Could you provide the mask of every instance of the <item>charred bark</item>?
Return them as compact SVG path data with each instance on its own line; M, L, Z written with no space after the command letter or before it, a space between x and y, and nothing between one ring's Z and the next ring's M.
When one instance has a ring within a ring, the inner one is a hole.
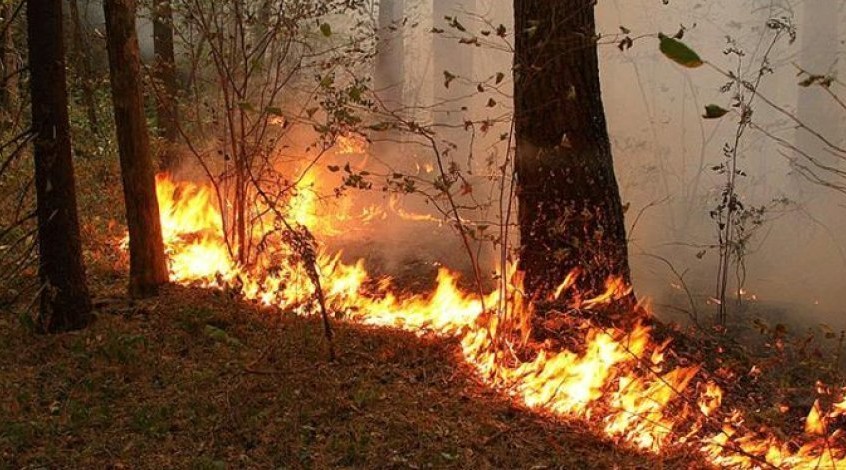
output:
M514 66L519 220L521 240L520 263L526 274L525 285L530 295L545 296L573 270L581 272L576 286L583 295L603 293L607 277L617 276L630 283L623 209L614 172L612 155L601 95L595 31L594 2L590 0L514 0L516 47Z
M134 0L105 0L104 7L113 101L129 234L130 270L129 292L132 297L147 297L157 294L159 286L168 281L168 274L164 252L159 209L155 191L154 170L151 157L148 131L144 114L139 49L135 24L135 11L136 5Z
M178 157L175 150L175 144L179 136L177 98L178 88L177 84L174 45L173 14L169 0L154 0L153 32L155 63L153 73L153 77L159 87L156 97L157 128L159 136L165 140L165 147L161 155L160 162L161 169L172 170L178 163Z
M84 268L76 201L74 172L72 162L65 65L62 35L62 0L28 0L27 5L27 27L29 40L30 78L33 130L36 134L34 141L35 174L37 205L40 291L39 325L46 332L66 331L84 327L90 320L91 304Z

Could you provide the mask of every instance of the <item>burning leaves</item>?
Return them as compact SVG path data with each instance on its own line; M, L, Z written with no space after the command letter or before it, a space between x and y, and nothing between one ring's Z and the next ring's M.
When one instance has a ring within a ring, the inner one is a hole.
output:
M821 468L846 467L846 459L840 430L829 435L829 421L846 414L846 400L823 409L818 400L805 421L805 435L786 440L765 429L750 430L745 426L742 412L724 409L724 391L715 382L702 379L699 365L683 363L670 354L670 341L657 342L647 321L639 321L626 331L593 322L590 313L626 298L632 288L616 278L607 281L605 293L585 300L574 290L576 271L555 290L554 299L571 298L569 308L588 313L568 334L582 346L574 348L547 344L533 345L535 352L525 352L534 307L522 297L518 274L506 292L494 292L483 298L459 289L456 275L441 268L435 290L426 295L404 295L391 288L390 280L372 282L362 260L350 265L342 262L339 254L315 252L314 264L319 272L324 304L339 316L360 324L394 327L419 334L431 333L460 338L463 356L485 382L502 389L533 410L554 415L585 420L612 439L649 451L660 452L677 445L698 449L714 464L750 468L764 467ZM157 178L164 234L173 278L182 283L196 283L206 287L237 290L244 298L266 305L309 315L317 311L313 299L317 292L313 278L284 241L259 232L252 235L264 245L261 255L251 267L237 264L223 236L224 225L211 188L190 183L177 183L166 177ZM327 229L315 216L315 200L308 191L297 191L288 204L288 218L318 234ZM508 315L491 315L482 306L505 305ZM314 183L306 177L303 184Z

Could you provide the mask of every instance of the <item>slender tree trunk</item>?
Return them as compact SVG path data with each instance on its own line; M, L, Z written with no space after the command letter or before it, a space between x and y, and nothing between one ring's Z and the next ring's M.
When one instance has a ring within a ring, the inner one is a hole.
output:
M0 107L6 115L15 115L18 105L18 85L19 87L18 73L19 65L15 48L14 35L14 26L11 18L13 11L13 5L9 4L4 4L0 9L0 13L3 19L4 32L0 38L0 66L2 66L2 88L0 88Z
M160 165L162 169L171 170L179 163L175 147L179 133L178 127L177 86L174 46L173 15L170 0L154 0L153 8L154 12L154 51L155 57L154 78L157 82L156 105L158 134L165 140L165 148L160 159Z
M519 220L521 240L520 263L526 274L525 283L529 294L545 296L575 268L581 272L576 286L585 296L603 292L607 277L616 276L630 283L623 209L616 180L601 94L595 32L594 0L514 0L516 47L514 66Z
M380 0L379 5L379 28L375 69L375 88L386 107L392 111L403 106L404 76L404 29L402 24L405 13L405 0Z
M91 306L83 262L79 224L77 215L74 172L72 162L62 30L62 0L27 0L27 27L29 40L30 78L33 129L37 132L34 142L35 177L36 186L39 254L39 276L42 284L39 313L40 325L47 333L83 328L90 320Z
M86 110L88 120L90 129L95 133L99 131L99 123L97 112L95 94L95 84L96 80L91 61L89 46L85 38L85 34L79 13L78 0L69 0L72 31L71 36L73 44L73 58L75 67L80 80L80 85L83 96L83 104Z
M135 13L136 5L134 0L105 0L104 7L112 92L129 233L130 271L129 293L134 297L145 297L155 295L158 291L158 287L168 281L168 274L164 252L159 209L155 190L154 171L150 152L149 137L144 113L138 41L135 28Z

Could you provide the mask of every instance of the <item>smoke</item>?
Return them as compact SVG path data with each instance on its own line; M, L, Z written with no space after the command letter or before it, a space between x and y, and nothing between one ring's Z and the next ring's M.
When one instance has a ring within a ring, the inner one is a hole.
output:
M721 90L727 79L709 68L690 70L679 67L660 53L655 33L675 34L683 29L683 41L720 69L735 70L737 57L723 53L730 46L743 51L741 72L753 78L762 65L766 70L759 93L782 108L782 113L759 99L753 103L755 127L740 140L738 191L745 208L763 210L744 222L749 238L744 240L742 262L730 271L731 310L741 315L762 315L776 321L826 322L835 327L846 327L846 320L838 315L846 295L840 287L846 271L846 241L843 212L844 195L808 181L794 165L803 158L787 146L795 146L833 166L840 165L810 133L800 130L790 116L794 115L839 146L843 142L845 110L819 87L800 87L799 68L822 74L838 74L845 31L837 30L843 7L838 2L828 1L793 7L784 2L674 0L667 5L653 0L610 0L598 3L597 11L604 99L619 180L631 229L631 260L639 295L654 299L659 314L682 319L671 312L690 309L691 299L701 315L713 315L718 258L718 226L711 213L718 207L726 179L716 168L726 161L724 146L733 142L739 119L733 114L718 120L703 120L704 107L712 103L731 110L732 95ZM461 37L497 38L490 31L503 24L511 41L511 11L503 2L479 1L468 2L406 2L406 14L417 27L405 29L404 97L419 121L433 123L445 139L458 143L452 157L477 174L492 174L483 162L490 157L501 164L508 153L508 142L498 141L499 133L509 131L506 117L511 111L511 56L488 41L481 47L458 43ZM772 18L796 27L795 42L786 36L767 52L774 30L767 24ZM448 126L451 120L493 121L495 130L476 134ZM404 224L389 224L399 240L410 235L425 245L433 241L413 229L402 235ZM474 186L474 194L495 194L499 182L494 178ZM624 36L636 38L633 48L623 51L617 45ZM466 32L456 31L443 16L456 17ZM499 72L508 77L494 88L487 85ZM445 91L444 67L456 77ZM402 145L387 153L403 160ZM450 263L464 256L459 252L443 258ZM734 305L737 292L741 290L742 305ZM484 94L475 90L478 83L484 83ZM432 29L444 31L433 38ZM443 109L461 110L449 115Z
M729 46L744 51L741 73L753 77L768 53L760 95L781 107L781 112L759 99L753 103L755 127L744 136L739 147L738 191L746 208L765 208L760 221L748 220L750 236L744 247L743 263L731 272L733 292L742 284L744 306L732 306L733 311L764 315L779 321L792 315L806 322L824 322L846 328L846 317L839 316L846 294L841 287L846 276L845 195L810 182L796 163L808 163L791 146L795 146L833 169L844 167L813 134L797 128L794 115L836 146L843 144L845 109L818 86L800 87L799 70L837 77L846 32L838 27L844 14L842 2L823 0L795 5L781 0L670 0L604 0L597 5L603 95L621 191L628 208L633 272L639 294L654 299L657 313L677 319L670 312L690 310L691 298L702 316L712 312L718 262L718 227L711 215L720 202L725 179L715 168L725 162L724 146L733 142L738 118L732 113L719 120L703 120L704 107L712 103L731 110L732 96L721 90L727 79L708 67L692 70L681 68L660 54L655 33L675 34L683 29L683 40L709 62L724 70L735 70L737 58L723 53ZM362 256L377 262L385 272L399 276L442 264L471 273L467 253L457 234L446 200L381 190L394 171L412 176L422 190L438 182L437 153L445 166L461 172L460 215L477 236L497 239L505 212L499 200L502 189L508 195L511 182L500 178L509 148L512 88L510 45L513 41L511 3L497 0L381 0L392 8L390 14L373 16L380 24L381 56L374 64L375 87L396 114L435 130L435 146L419 136L378 134L366 152L338 154L320 164L321 178L334 183L321 188L320 204L325 214L354 213L358 220L335 221L341 229L326 240L330 247L344 249L348 257ZM379 175L369 190L347 189L343 197L334 197L333 189L342 186L343 173L326 172L326 167L347 165ZM489 240L481 244L471 240L484 274L494 271L500 255ZM768 52L772 18L796 26L796 41L782 40ZM102 4L98 1L81 3L84 22L102 31ZM148 17L139 14L139 37L144 57L152 56L152 32ZM634 38L633 47L622 51L617 44L626 36ZM304 149L312 133L297 138Z
M80 14L82 23L88 28L99 33L101 37L105 37L105 21L102 0L66 0L69 2L76 1L79 5ZM139 47L143 61L150 61L154 58L153 47L153 27L148 10L140 6L136 19L136 30L138 35Z
M756 232L745 248L744 264L733 275L744 281L745 298L751 311L791 312L806 321L828 321L840 327L846 324L835 316L845 296L839 287L846 270L843 229L843 195L806 181L790 163L797 154L764 133L770 133L823 160L831 161L809 133L798 130L789 116L794 114L821 133L841 144L845 112L819 88L799 87L798 66L822 74L837 73L841 41L834 41L841 8L834 2L819 2L792 10L777 2L710 2L676 1L665 7L646 1L601 1L598 13L601 31L612 33L622 25L637 34L661 31L674 34L682 24L686 29L684 40L702 56L724 70L735 70L736 58L723 52L730 45L744 51L742 72L754 78L775 31L767 27L768 20L777 19L796 25L797 37L793 43L787 37L772 48L760 94L784 108L785 114L759 100L753 104L755 127L741 142L739 162L744 175L738 179L738 191L746 207L767 207L761 226L748 222L748 230ZM661 301L681 296L680 282L666 264L669 260L700 297L712 296L718 252L709 246L716 243L717 226L709 215L719 202L724 178L713 169L725 161L722 148L733 140L738 118L709 121L700 118L705 106L713 103L729 108L733 97L719 89L727 79L709 71L681 69L661 56L654 41L645 40L624 53L612 46L603 49L603 89L623 197L631 203L630 220L641 216L632 235L633 264L639 289ZM821 13L834 20L824 23L816 22Z

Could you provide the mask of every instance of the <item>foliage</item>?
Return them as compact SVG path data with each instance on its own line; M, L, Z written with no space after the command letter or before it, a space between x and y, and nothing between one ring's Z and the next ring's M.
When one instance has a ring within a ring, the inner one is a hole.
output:
M343 104L331 99L342 95L354 101L362 84L336 84L336 77L344 75L367 59L365 21L361 14L363 4L359 1L317 1L249 2L242 0L222 4L197 0L174 5L174 13L180 20L176 30L191 66L188 97L194 101L186 103L181 133L194 160L214 185L224 213L224 222L227 242L242 264L255 263L259 254L250 234L260 221L252 208L287 201L292 195L298 175L331 146L333 137L358 121ZM311 135L309 128L317 130L323 143L315 145L295 141L299 135ZM360 18L346 28L332 28L329 20L344 17ZM284 150L292 145L311 150L291 155Z
M659 46L662 53L670 59L682 66L690 68L696 68L702 66L704 63L698 54L678 39L667 36L660 32L658 36L660 42Z

